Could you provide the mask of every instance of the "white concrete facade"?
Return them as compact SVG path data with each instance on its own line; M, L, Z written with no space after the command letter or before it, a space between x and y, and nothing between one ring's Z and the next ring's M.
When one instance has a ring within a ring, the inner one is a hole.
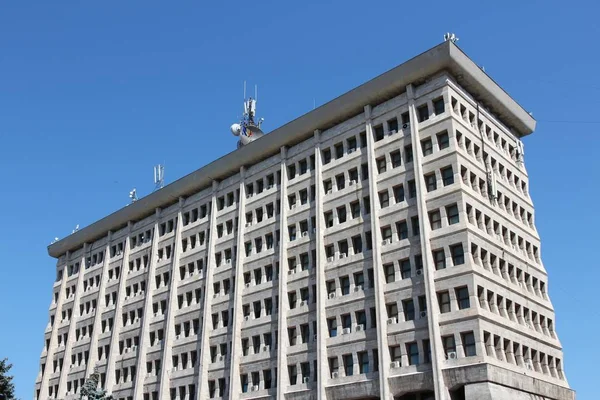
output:
M363 104L361 111L303 136L185 195L169 185L160 190L172 195L160 206L146 209L143 218L124 220L90 240L63 242L49 250L57 259L57 274L34 399L73 399L94 366L100 371L103 384L117 399L156 400L292 398L337 399L497 399L501 398L574 399L563 370L561 345L556 335L554 310L547 294L548 278L542 262L520 139L530 132L505 111L498 117L463 87L454 67L414 78L396 94ZM506 99L493 110L512 110ZM442 47L455 52L455 45L446 42ZM271 133L257 142L269 141Z

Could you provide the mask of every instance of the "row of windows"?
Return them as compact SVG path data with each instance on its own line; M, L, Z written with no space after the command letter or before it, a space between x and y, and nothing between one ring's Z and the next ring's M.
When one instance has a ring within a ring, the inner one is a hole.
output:
M119 346L119 354L122 355L126 353L133 352L137 351L137 349L139 345L139 336L135 336L122 340L120 340L118 344Z
M546 354L542 352L508 339L503 338L499 335L484 331L483 334L483 340L487 356L540 373L548 375L561 380L565 379L562 367L562 363L560 359Z
M104 250L97 252L86 258L86 268L90 268L98 264L102 264L104 259Z
M510 300L488 289L478 286L478 296L481 308L493 312L514 322L518 323L545 335L551 337L556 338L552 319L546 317L528 308Z
M134 382L135 380L136 371L136 367L137 366L133 365L132 366L120 368L115 370L115 381L117 385L128 382Z
M209 215L210 211L210 203L207 203L195 208L190 211L185 212L182 214L183 222L183 226L186 226L199 220L205 218Z
M123 326L126 326L134 324L139 323L139 322L143 315L143 307L141 308L136 309L138 310L131 310L128 312L124 312L122 315Z
M149 229L145 231L130 237L130 249L132 249L150 242L152 239L152 235L153 229Z
M149 264L149 256L147 255L143 255L145 256L138 257L134 260L129 261L129 266L128 273L138 272L147 268Z
M547 300L546 286L545 282L520 268L506 262L503 258L498 256L482 247L472 242L471 247L471 254L474 264L484 268L489 271L502 278L508 283L518 286L519 291L525 291Z

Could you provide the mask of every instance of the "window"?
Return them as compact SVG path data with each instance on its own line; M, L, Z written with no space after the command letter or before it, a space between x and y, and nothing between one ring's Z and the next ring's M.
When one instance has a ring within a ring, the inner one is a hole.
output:
M409 300L404 300L402 301L404 313L404 316L406 321L410 321L415 319L415 312L414 301L411 299L407 299Z
M410 145L408 145L404 147L405 157L405 162L408 163L413 161L413 153L412 146Z
M355 254L359 254L363 252L362 243L362 237L359 235L352 237L352 241L353 253Z
M406 344L406 350L408 358L409 365L418 365L419 363L419 355L418 346L416 342L412 342L414 343L410 343Z
M459 215L458 208L456 204L446 207L446 212L448 220L448 224L450 225L454 224L459 223Z
M434 263L436 270L438 270L446 268L445 255L444 251L445 250L441 249L439 250L435 250L433 251L433 255Z
M454 336L452 335L448 335L450 336L443 336L442 338L442 342L446 358L450 352L456 352L456 348Z
M335 155L336 159L343 157L344 153L344 149L343 142L342 144L341 142L334 145Z
M331 179L328 179L323 182L323 184L325 193L328 194L332 192L333 185Z
M347 217L346 206L341 206L336 209L338 218L338 223L345 223L347 219Z
M355 136L353 136L347 139L347 144L348 152L352 152L352 151L356 150L357 146L357 141Z
M357 355L359 367L359 372L360 374L364 374L369 372L369 363L368 354L365 350L364 352L358 352Z
M345 329L350 329L352 324L351 315L349 314L344 314L340 316L342 324L342 328Z
M382 125L381 125L374 127L374 138L376 142L382 140L384 137L384 129Z
M300 202L303 205L307 204L308 200L308 193L307 189L304 189L299 192Z
M392 230L390 225L388 225L386 226L381 228L382 237L384 241L389 240L391 241L392 235Z
M294 179L296 174L296 168L295 164L291 164L293 165L288 166L288 173L289 179Z
M355 183L359 181L358 170L357 168L353 168L348 171L349 182L350 181Z
M401 154L399 150L397 150L390 153L390 155L391 163L393 168L397 168L397 167L401 166Z
M420 232L420 230L418 216L414 216L416 217L412 217L411 220L412 230L413 236L419 236Z
M324 213L324 217L325 223L326 228L330 228L333 227L333 212L331 211L329 211Z
M270 389L272 386L272 379L271 370L263 370L263 374L264 388L266 389Z
M377 169L379 174L386 172L386 160L385 156L383 156L377 159L376 160Z
M331 151L329 148L322 150L322 161L324 165L328 164L331 160Z
M328 318L327 320L327 324L329 333L329 337L336 337L337 335L337 322L335 318Z
M400 346L390 346L389 349L391 361L396 361L401 362L401 358L402 358Z
M306 160L307 159L303 159L299 161L299 167L300 171L299 174L303 174L307 172L308 168L308 164Z
M408 183L409 198L413 198L416 197L416 187L415 180L409 180Z
M467 333L462 333L461 336L464 352L466 357L472 356L476 356L476 351L475 340L473 332L465 332Z
M437 138L439 150L442 150L449 147L449 137L447 131L442 132L437 134Z
M390 134L392 133L396 133L398 130L398 122L397 118L394 118L387 121Z
M346 376L352 376L353 374L353 359L352 354L345 354L347 355L343 355L343 361L345 373Z
M463 309L470 308L470 305L469 292L467 287L456 288L456 295L458 306L458 308L462 310Z
M401 221L396 223L396 228L399 241L400 240L407 239L408 237L408 226L406 220Z
M342 294L343 295L348 295L350 292L350 280L348 276L344 276L340 278L340 283Z
M361 164L361 178L362 180L366 180L369 179L368 164L364 163L366 164Z
M289 240L292 241L296 240L296 226L294 225L288 227L289 235Z
M403 279L407 279L411 277L411 266L409 258L400 261L400 268L401 278Z
M353 219L356 218L358 218L360 215L360 205L359 201L355 201L355 202L350 203L351 214Z
M393 187L393 191L395 202L395 203L399 203L405 200L405 197L404 188L402 184L398 185Z
M379 192L380 207L383 208L388 207L389 205L389 194L388 190L384 190L386 191Z
M288 365L288 369L290 385L296 385L297 383L297 369L296 365Z
M451 252L454 266L464 264L464 253L462 244L458 244L450 247Z
M391 283L395 281L395 270L393 263L382 265L385 273L386 283Z
M442 291L444 292L439 292L437 295L440 309L440 313L446 313L451 311L450 303L450 299L449 292L447 291Z
M331 373L337 373L339 369L338 358L336 357L329 357L328 360L329 368Z
M240 375L242 391L243 393L247 393L248 391L248 375L246 374L242 374Z
M423 154L423 156L427 156L432 154L433 152L433 146L431 138L428 138L421 141L421 145Z
M452 166L450 166L445 168L441 169L441 173L443 182L443 185L446 186L450 185L454 183L454 175L453 171Z
M438 209L429 213L429 217L432 231L433 230L440 229L442 226L441 219L441 215Z
M297 336L295 327L291 327L289 328L288 329L288 337L290 345L290 346L294 346L296 343Z
M435 115L439 115L445 112L445 106L443 97L439 97L441 98L434 99L433 102L433 106Z
M418 121L421 122L427 121L429 117L429 113L427 104L425 104L417 108Z
M360 147L363 148L367 147L367 145L366 132L361 132L359 135L360 143Z
M344 174L340 174L335 177L337 190L341 190L345 188L345 178Z
M430 192L437 189L437 183L435 173L432 173L424 176L427 190L427 192Z

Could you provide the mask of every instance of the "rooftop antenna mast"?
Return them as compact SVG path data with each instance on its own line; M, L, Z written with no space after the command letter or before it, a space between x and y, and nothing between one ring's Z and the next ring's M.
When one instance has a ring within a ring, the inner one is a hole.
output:
M456 43L460 39L453 33L448 32L444 34L444 42L449 41Z
M155 190L163 189L164 185L164 165L159 164L155 166L154 167L154 178Z
M255 119L256 115L256 107L258 90L255 84L255 97L246 98L246 81L244 81L243 90L244 95L243 114L239 123L234 123L230 128L233 135L239 137L238 148L240 148L265 135L261 129L261 125L265 118L261 118L256 121Z
M137 201L138 200L137 195L136 188L134 188L130 191L129 196L131 200L131 203L133 203Z

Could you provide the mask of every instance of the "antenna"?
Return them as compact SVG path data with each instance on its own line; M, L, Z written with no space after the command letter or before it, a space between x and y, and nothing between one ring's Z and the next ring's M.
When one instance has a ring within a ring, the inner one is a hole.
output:
M155 166L154 167L154 178L155 190L163 189L164 185L164 165L159 164Z
M79 230L79 225L78 223L72 232L72 234L73 234Z
M129 196L131 200L131 203L133 203L137 201L138 199L137 197L136 188L134 188L130 191Z
M455 43L460 39L453 33L447 32L446 34L445 32L443 39L444 37L444 42L449 41Z
M59 239L60 238L56 237L52 240L51 244L53 244L59 241Z
M257 101L258 99L257 90L257 86L255 83L255 98L253 98Z

